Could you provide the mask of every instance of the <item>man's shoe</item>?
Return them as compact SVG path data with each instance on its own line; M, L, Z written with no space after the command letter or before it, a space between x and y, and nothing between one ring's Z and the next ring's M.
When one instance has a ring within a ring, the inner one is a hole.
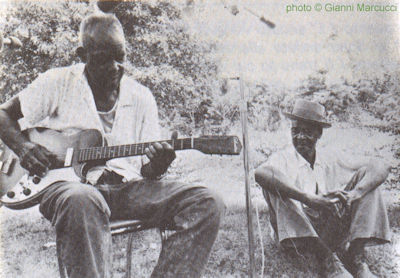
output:
M360 255L355 256L353 262L353 269L354 277L357 278L377 278L370 270L363 254L358 254Z
M357 266L357 269L354 277L357 278L379 278L373 274L370 270L367 264L366 263L362 263L362 264Z
M345 268L343 264L335 253L334 252L331 256L327 257L324 261L324 265L325 269L324 278L353 278L353 277Z

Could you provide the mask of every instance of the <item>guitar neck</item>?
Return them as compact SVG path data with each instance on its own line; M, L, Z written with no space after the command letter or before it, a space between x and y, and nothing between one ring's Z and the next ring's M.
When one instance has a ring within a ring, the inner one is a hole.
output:
M136 156L143 155L146 148L157 142L148 142L146 143L141 143L124 145L112 146L96 147L81 149L79 149L77 153L78 157L78 162L86 162L88 161L118 158L132 156ZM170 144L173 148L175 150L195 149L196 139L194 138L181 138L183 139L166 140L160 141L156 141L159 143L166 142Z

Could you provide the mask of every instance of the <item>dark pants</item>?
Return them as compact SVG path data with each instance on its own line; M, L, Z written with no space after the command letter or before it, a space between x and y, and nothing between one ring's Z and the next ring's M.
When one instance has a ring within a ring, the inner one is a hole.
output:
M208 259L212 246L216 238L221 218L224 213L225 207L222 201L206 187L185 185L181 183L149 180L143 180L134 182L110 186L102 186L98 188L85 184L69 182L61 182L53 185L43 197L40 206L40 211L56 228L57 246L69 277L76 278L82 278L111 277L111 237L109 225L109 220L123 220L134 219L141 220L150 226L164 228L169 225L178 229L164 241L158 262L151 277L200 277L203 269Z

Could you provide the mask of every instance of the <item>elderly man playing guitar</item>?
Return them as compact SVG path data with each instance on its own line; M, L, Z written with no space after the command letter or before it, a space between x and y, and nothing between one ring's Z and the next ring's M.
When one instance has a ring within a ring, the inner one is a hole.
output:
M164 174L175 157L174 148L167 142L149 144L144 150L145 157L125 157L107 160L105 164L97 164L86 171L85 180L71 181L64 178L48 187L40 198L40 212L55 226L58 248L69 277L80 278L111 277L111 237L109 225L110 219L139 219L154 227L174 227L176 231L164 241L158 262L151 277L200 277L216 237L225 207L220 199L207 188L202 186L192 186L173 181L162 181L159 177ZM59 164L57 156L45 147L49 145L32 141L21 129L20 124L28 128L44 128L67 135L79 134L81 130L97 130L101 135L99 141L104 140L110 145L157 141L159 136L158 115L155 99L148 89L125 75L123 65L126 55L124 34L121 24L113 15L98 13L84 19L80 28L81 46L76 50L83 63L50 70L42 74L24 90L0 107L0 137L18 157L22 166L37 177L45 177L48 171ZM97 139L89 136L89 142ZM88 179L94 186L88 185Z

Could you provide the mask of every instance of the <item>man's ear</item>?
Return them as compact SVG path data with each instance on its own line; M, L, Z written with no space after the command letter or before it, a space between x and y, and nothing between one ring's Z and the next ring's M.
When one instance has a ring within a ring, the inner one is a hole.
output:
M87 57L85 49L81 46L77 48L76 51L77 55L79 56L82 61L82 62L86 63L87 59Z

